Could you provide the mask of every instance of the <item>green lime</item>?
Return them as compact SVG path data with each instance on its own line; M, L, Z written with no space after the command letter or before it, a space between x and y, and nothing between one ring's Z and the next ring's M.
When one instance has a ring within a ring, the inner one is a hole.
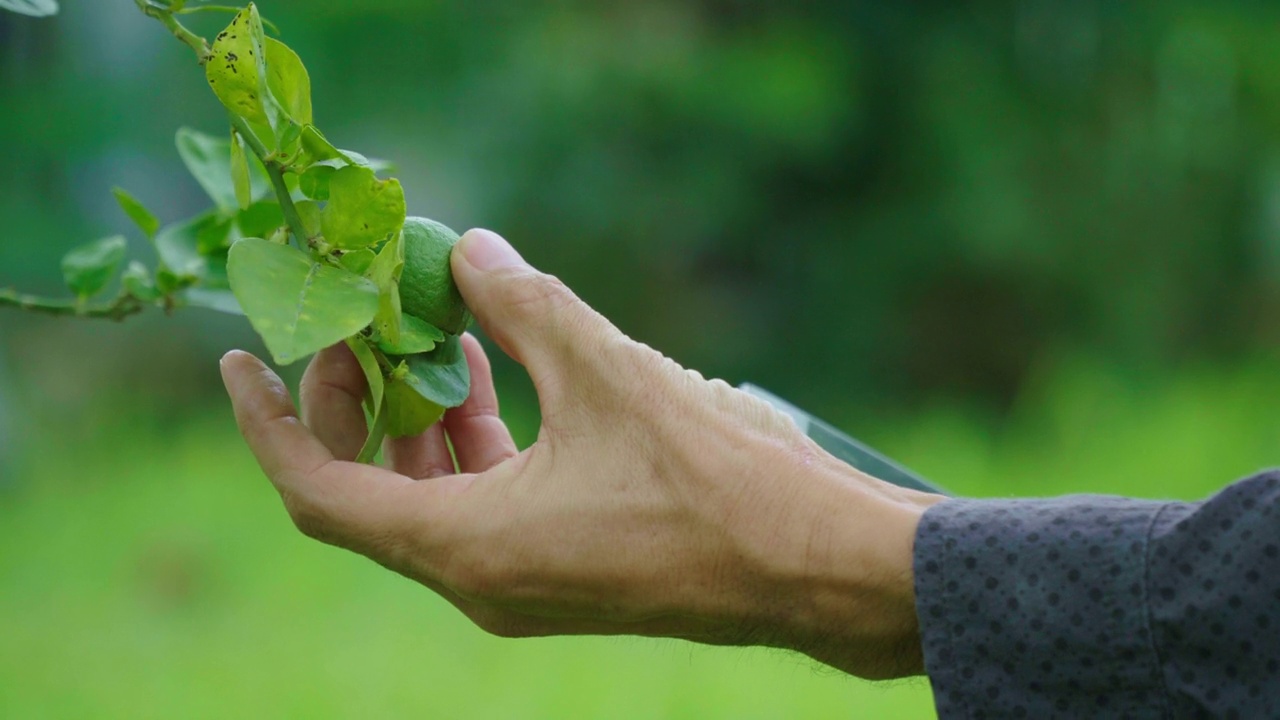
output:
M386 433L393 438L419 435L442 417L446 408L423 397L411 383L399 378L389 378L384 387L384 411L387 415Z
M442 224L426 218L407 217L403 226L403 239L405 263L399 284L402 312L415 316L449 333L458 334L466 328L472 315L465 305L452 276L449 253L460 238L454 231Z

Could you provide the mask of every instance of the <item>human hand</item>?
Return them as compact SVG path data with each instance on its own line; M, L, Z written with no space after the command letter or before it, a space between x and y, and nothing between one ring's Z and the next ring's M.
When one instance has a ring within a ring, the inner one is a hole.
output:
M439 592L484 630L503 636L567 634L630 634L677 637L705 643L787 647L865 678L894 677L922 672L912 579L912 542L923 509L940 498L892 486L858 472L816 447L783 414L718 380L708 381L623 334L555 279L528 267L501 237L473 230L454 248L452 270L464 297L488 336L528 370L538 393L543 422L536 443L520 453L501 419L487 358L474 336L463 337L474 384L470 398L421 436L388 441L386 469L352 463L364 439L363 374L345 346L332 347L316 356L302 380L303 421L299 421L287 391L274 373L249 354L234 351L223 358L222 371L243 435L302 533L360 553Z

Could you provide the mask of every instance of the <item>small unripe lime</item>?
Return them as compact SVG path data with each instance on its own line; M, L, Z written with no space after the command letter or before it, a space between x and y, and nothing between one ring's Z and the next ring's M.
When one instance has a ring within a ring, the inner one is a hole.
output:
M418 217L407 217L403 226L403 239L405 263L399 286L402 311L419 318L449 333L460 334L471 321L471 314L465 305L452 276L449 253L460 238L453 230L435 221Z

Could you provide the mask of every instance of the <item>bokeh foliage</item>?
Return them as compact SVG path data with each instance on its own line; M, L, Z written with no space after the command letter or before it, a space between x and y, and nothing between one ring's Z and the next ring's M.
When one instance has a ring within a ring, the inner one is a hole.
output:
M758 382L872 441L945 485L972 494L1041 494L1084 490L1193 498L1277 457L1268 403L1280 393L1275 345L1280 318L1280 6L1255 2L775 2L646 0L594 3L308 0L263 5L310 68L318 117L332 140L397 162L411 213L504 232L533 263L556 274L630 334L710 376ZM196 312L113 327L0 314L0 490L5 548L47 532L63 539L40 565L0 556L7 618L44 607L35 627L55 632L59 608L10 592L25 583L50 597L124 597L143 606L72 607L68 626L99 641L86 653L131 648L129 671L141 677L154 659L136 638L93 633L124 618L153 628L129 575L146 554L130 543L102 550L122 570L93 576L94 588L58 584L58 565L77 557L55 509L98 497L80 488L82 467L106 467L99 481L120 484L98 527L105 534L188 533L177 543L222 543L219 519L253 510L244 532L287 532L266 488L195 500L165 491L166 433L179 427L191 484L254 482L233 435L213 367L220 350L256 342L243 321ZM68 3L55 21L0 15L0 284L56 290L60 254L82 241L130 230L108 191L125 185L169 222L201 208L202 198L171 147L178 125L218 132L225 121L186 51L123 2ZM752 706L732 703L779 671L710 650L706 697L684 684L644 715L749 717ZM548 656L480 638L442 610L405 632L443 627L458 651L432 660L432 672L505 680L511 652L541 663ZM685 651L620 653L608 642L597 663L667 663L644 692L565 659L586 697L623 704L671 684ZM265 607L220 606L160 632L177 654ZM272 537L273 565L232 562L254 548L224 550L227 592L269 593L235 573L269 573L307 545ZM537 414L518 368L497 363L507 411L529 441ZM323 674L322 649L385 631L352 624L314 641L304 667ZM133 442L110 421L118 404L166 429ZM344 565L325 576L332 552L299 576L391 587ZM376 612L358 593L346 593L308 620L322 625L354 605ZM864 696L842 684L811 711L845 712ZM208 673L192 654L190 674L177 671L158 687L177 694ZM403 662L427 657L397 636L372 646ZM889 701L919 711L925 690L910 685ZM0 650L0 685L24 663ZM527 716L573 714L550 699ZM71 637L47 644L49 674ZM205 474L200 464L235 454L238 462ZM390 616L411 612L411 593L391 602ZM191 523L155 518L200 507ZM230 674L241 695L255 697L246 675ZM780 693L820 693L805 680ZM234 665L237 645L215 655Z
M1232 357L1269 342L1278 298L1280 167L1275 128L1280 127L1280 11L1258 3L1065 3L955 4L664 2L589 4L514 3L362 3L322 0L268 8L313 70L316 96L336 137L357 138L403 166L411 208L458 226L486 225L505 231L535 263L557 273L629 332L714 375L770 379L781 391L820 408L851 400L895 407L948 393L1005 405L1037 359L1079 347L1133 367ZM126 8L94 3L47 22L9 16L0 25L0 88L6 100L0 131L6 139L0 211L14 220L0 258L17 279L52 276L52 258L75 241L125 224L101 196L108 178L131 180L148 202L181 209L193 195L166 144L177 123L216 123L216 105L175 43Z

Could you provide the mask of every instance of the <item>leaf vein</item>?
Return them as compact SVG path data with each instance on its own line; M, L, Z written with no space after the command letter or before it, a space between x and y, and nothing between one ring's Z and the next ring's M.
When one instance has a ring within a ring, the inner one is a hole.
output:
M321 267L318 263L313 263L310 268L300 291L297 305L292 319L288 327L288 336L293 340L296 348L296 331L305 307L308 293L313 282Z

